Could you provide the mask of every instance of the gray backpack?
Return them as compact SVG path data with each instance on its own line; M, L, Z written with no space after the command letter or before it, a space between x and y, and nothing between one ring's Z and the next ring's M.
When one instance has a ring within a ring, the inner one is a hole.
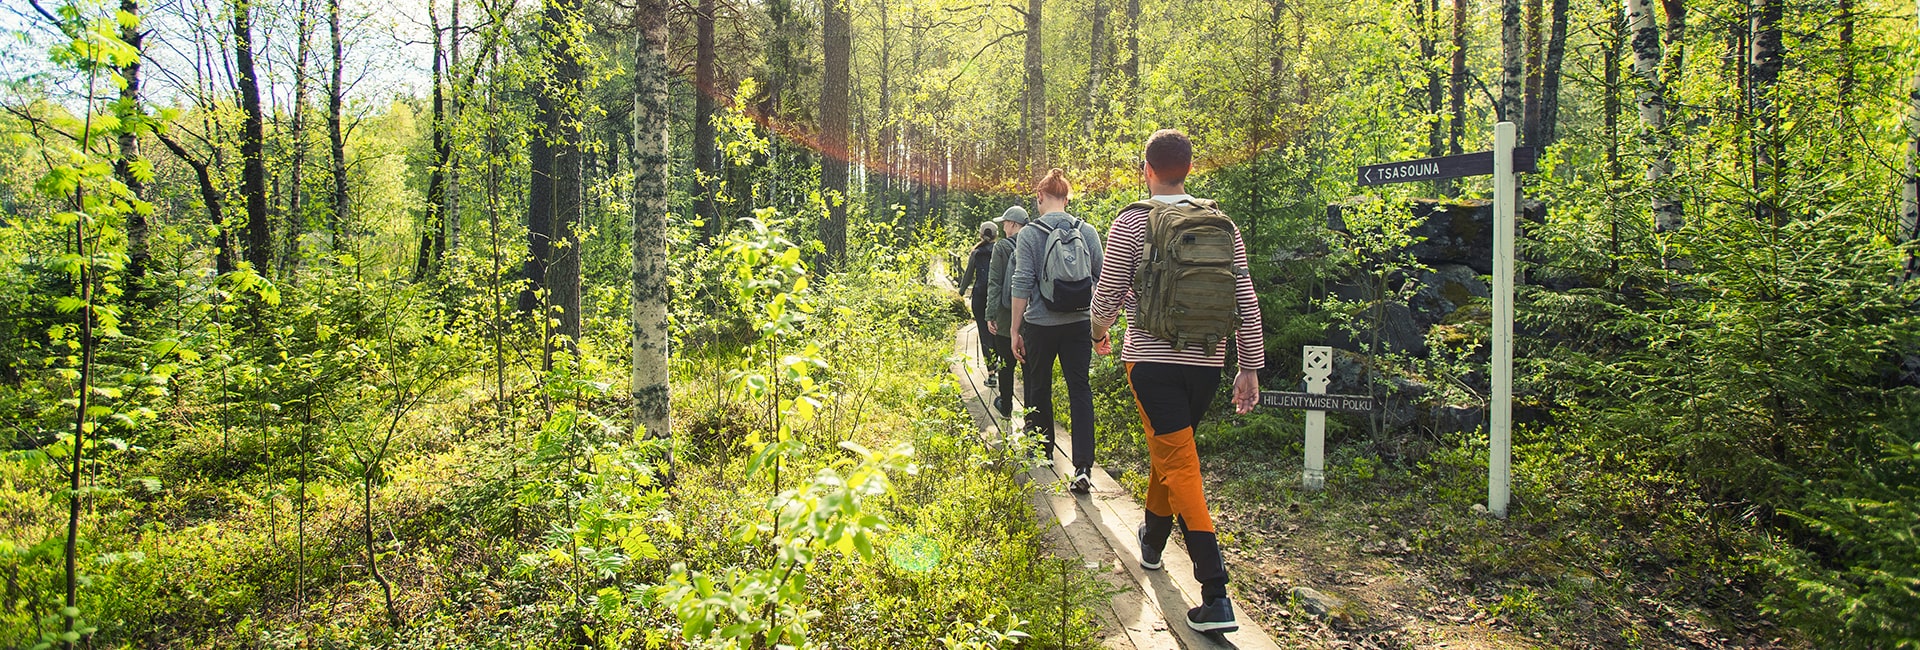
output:
M1037 219L1031 225L1042 229L1047 236L1041 267L1036 275L1043 305L1052 312L1072 312L1085 311L1090 308L1095 280L1093 276L1093 255L1081 229L1082 220L1074 217L1070 225L1057 228L1050 227Z

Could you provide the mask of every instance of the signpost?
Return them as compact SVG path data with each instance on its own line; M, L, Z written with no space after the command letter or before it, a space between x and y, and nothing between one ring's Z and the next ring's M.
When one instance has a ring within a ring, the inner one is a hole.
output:
M1495 150L1465 154L1363 166L1357 172L1358 186L1369 186L1495 174ZM1516 172L1537 172L1537 150L1531 147L1511 149Z
M1306 393L1273 391L1261 391L1260 406L1306 410L1303 486L1316 491L1324 486L1324 449L1325 415L1327 411L1370 412L1376 407L1373 397L1365 395L1343 395L1326 393L1331 374L1332 347L1327 346L1304 346L1302 367L1308 389Z
M1537 172L1537 152L1531 148L1516 148L1516 127L1511 121L1495 124L1495 145L1493 151L1365 166L1358 169L1358 185L1366 186L1493 174L1494 178L1493 215L1494 225L1491 378L1489 481L1487 507L1496 517L1506 517L1510 490L1515 211L1517 196L1517 172ZM1322 439L1324 431L1324 410L1308 411L1307 440L1307 486L1316 489L1323 480ZM1307 374L1310 393L1323 393L1328 369L1320 369L1318 389L1315 388L1313 354L1328 348L1309 345ZM1262 395L1262 404L1267 404L1267 394Z

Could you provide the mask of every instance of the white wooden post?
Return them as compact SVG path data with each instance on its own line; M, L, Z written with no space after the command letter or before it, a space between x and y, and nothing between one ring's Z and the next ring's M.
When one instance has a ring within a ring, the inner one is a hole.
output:
M1309 490L1323 489L1325 479L1324 456L1325 410L1306 410L1305 415L1305 457L1303 477L1303 486ZM1304 346L1302 366L1308 393L1325 394L1330 380L1332 348L1328 346Z
M1516 176L1514 172L1513 155L1516 139L1516 128L1513 122L1500 122L1495 126L1493 219L1494 227L1491 375L1492 383L1488 499L1487 508L1497 517L1506 518L1510 494L1511 416L1512 392L1512 352L1514 296Z

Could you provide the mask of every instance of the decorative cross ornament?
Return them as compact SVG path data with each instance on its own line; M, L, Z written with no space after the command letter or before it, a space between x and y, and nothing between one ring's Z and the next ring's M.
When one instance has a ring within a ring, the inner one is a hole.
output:
M1332 348L1328 346L1303 346L1303 354L1302 369L1310 392L1319 393L1325 392L1332 370L1331 366Z

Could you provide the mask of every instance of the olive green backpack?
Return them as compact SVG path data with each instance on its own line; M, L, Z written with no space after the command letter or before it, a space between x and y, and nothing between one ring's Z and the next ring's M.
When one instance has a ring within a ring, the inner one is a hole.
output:
M1240 321L1236 292L1238 278L1248 274L1247 268L1234 266L1234 239L1237 226L1209 199L1195 199L1170 204L1152 200L1133 203L1127 209L1143 208L1149 211L1146 240L1134 278L1137 317L1131 326L1174 344L1176 350L1199 346L1210 351L1217 343L1234 335Z

